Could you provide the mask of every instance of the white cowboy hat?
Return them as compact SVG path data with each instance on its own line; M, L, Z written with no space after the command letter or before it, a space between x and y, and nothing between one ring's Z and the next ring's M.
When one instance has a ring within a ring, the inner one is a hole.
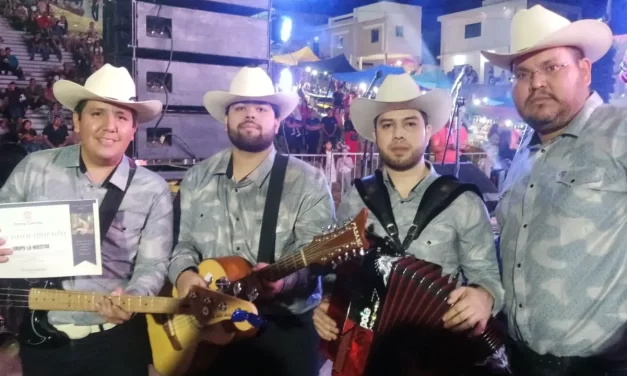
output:
M243 67L235 76L231 82L229 92L221 91L211 91L206 93L203 98L203 103L208 112L217 120L221 122L225 122L226 110L231 104L247 101L256 101L268 103L277 106L279 110L278 116L281 121L292 113L298 104L299 98L296 93L289 92L282 92L276 93L272 81L268 75L263 69L259 68Z
M382 113L395 110L414 109L421 111L427 114L429 126L431 125L433 134L440 130L448 121L454 103L447 92L439 89L435 89L423 94L413 78L408 73L398 75L388 75L379 87L375 101L364 98L358 98L353 101L350 107L351 118L356 131L363 137L371 141L375 141L373 136L374 126L374 120Z
M590 61L595 62L604 56L611 47L613 42L612 30L603 22L596 20L581 20L572 23L567 19L537 4L532 8L519 11L513 18L511 26L510 49L511 53L504 54L482 51L483 56L494 65L508 71L512 69L512 61L517 57L548 48L561 47L578 47Z
M129 72L124 68L115 67L109 64L106 64L88 78L83 86L67 80L60 80L54 84L53 89L54 97L64 106L74 111L79 102L86 100L94 100L112 103L127 107L133 110L137 113L137 119L138 123L142 123L150 121L160 114L162 110L162 104L159 100L140 101L136 101L136 86Z

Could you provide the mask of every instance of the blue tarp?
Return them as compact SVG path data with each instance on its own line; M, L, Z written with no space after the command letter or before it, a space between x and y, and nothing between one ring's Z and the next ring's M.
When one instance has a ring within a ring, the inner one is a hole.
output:
M423 73L414 76L414 79L418 85L426 89L432 89L436 88L445 89L450 89L452 85L450 78L441 70L437 69Z
M386 65L378 65L371 68L361 71L350 73L336 73L331 77L336 80L343 81L351 83L364 83L368 84L375 78L377 71L381 70L382 74L382 79L389 74L401 74L405 72L404 68Z

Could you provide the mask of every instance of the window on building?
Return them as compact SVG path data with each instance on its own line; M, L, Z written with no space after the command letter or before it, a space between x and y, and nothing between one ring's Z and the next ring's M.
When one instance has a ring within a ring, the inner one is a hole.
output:
M379 36L380 30L378 29L372 29L371 32L371 43L377 43L379 40Z
M396 37L404 38L404 26L396 26L396 33L395 31Z
M465 39L475 38L481 36L481 22L477 23L469 24L465 25Z
M343 49L344 47L344 36L340 35L337 35L335 39L336 48L339 49Z

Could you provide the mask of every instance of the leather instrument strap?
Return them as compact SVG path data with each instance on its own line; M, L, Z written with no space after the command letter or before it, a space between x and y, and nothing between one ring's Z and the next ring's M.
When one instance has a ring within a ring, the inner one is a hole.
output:
M271 170L262 221L257 262L262 262L271 264L275 261L274 257L276 244L276 230L279 211L287 166L289 157L277 153Z
M355 180L355 185L364 203L375 216L386 231L389 237L388 244L394 245L396 253L403 253L407 251L414 240L418 238L426 226L464 192L472 192L483 198L480 190L473 184L461 182L453 176L440 176L428 187L421 199L417 212L404 240L400 242L398 227L395 221L391 205L390 197L383 179L383 174L382 170L377 170L374 175Z

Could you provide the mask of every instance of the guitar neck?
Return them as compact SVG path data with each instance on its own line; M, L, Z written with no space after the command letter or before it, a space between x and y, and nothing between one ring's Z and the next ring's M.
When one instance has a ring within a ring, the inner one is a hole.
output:
M275 263L257 272L258 276L269 281L275 282L288 276L308 266L309 264L307 257L310 246L309 246L292 255L286 256Z
M34 310L57 311L76 311L93 312L98 311L97 305L103 298L110 299L115 304L120 306L128 312L137 313L172 314L178 313L182 311L182 301L175 298L136 296L115 296L100 294L71 291L40 289L30 289L29 296L29 309Z

